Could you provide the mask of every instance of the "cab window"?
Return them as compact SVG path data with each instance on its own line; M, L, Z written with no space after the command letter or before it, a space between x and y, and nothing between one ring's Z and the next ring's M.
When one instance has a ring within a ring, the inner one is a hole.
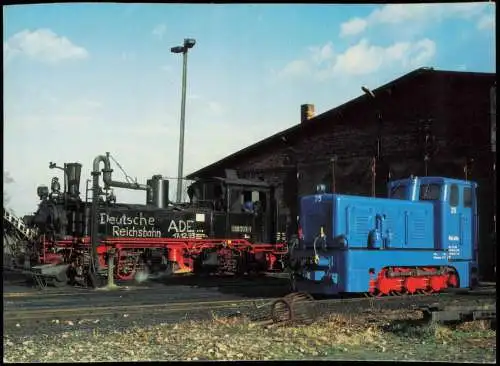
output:
M398 199L403 200L407 198L406 195L406 191L407 187L405 186L398 186L391 189L391 198L394 199Z
M422 200L438 200L440 199L441 191L441 185L439 184L424 184L420 186L419 199Z
M450 206L455 207L457 207L459 202L459 192L458 187L456 184L452 184L450 188Z
M463 203L464 207L468 208L472 207L472 189L469 187L464 187L463 192Z
M247 190L249 191L243 191L240 196L240 203L242 207L243 212L247 212L254 213L255 211L259 211L263 209L263 204L265 204L265 195L258 191L253 191Z

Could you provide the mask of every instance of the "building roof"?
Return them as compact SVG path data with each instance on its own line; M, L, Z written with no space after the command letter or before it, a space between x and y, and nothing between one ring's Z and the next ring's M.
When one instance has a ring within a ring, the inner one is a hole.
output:
M368 96L364 94L343 104L327 111L312 118L305 123L300 123L251 145L205 167L188 175L186 179L193 179L198 177L207 176L212 171L227 167L247 157L254 155L264 149L279 144L283 139L287 140L288 138L316 128L326 121L344 111L355 107L359 107L360 103L366 104L368 100ZM493 73L465 72L437 70L433 68L426 67L419 68L373 90L375 95L391 89L397 85L406 84L424 76L447 77L459 77L476 78L479 76L486 76L490 77L494 75Z

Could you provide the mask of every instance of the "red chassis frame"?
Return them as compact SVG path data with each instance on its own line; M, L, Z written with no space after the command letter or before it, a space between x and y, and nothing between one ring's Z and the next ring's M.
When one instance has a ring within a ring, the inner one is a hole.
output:
M115 275L118 279L129 280L133 278L136 272L139 255L143 250L152 249L165 249L168 261L178 264L176 273L188 273L193 272L194 261L204 250L217 251L217 254L226 258L232 258L246 254L251 256L254 262L257 262L268 271L279 271L283 268L275 268L275 263L289 252L286 243L268 244L254 244L244 239L205 239L183 238L123 238L109 237L100 240L97 250L99 265L103 269L107 268L107 256L111 249L115 251L116 264ZM91 244L89 236L81 238L70 238L54 241L47 240L45 236L41 238L41 251L39 259L42 264L57 263L63 263L74 254L89 252ZM131 257L136 259L134 263L127 262ZM128 272L124 271L127 266Z

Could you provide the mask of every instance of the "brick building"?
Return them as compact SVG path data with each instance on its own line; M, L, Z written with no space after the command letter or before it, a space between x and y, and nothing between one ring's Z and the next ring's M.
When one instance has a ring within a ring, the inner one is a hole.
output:
M297 196L313 193L317 184L321 182L337 192L348 194L371 195L374 188L377 195L385 195L388 177L395 179L412 175L435 175L476 180L479 185L480 235L480 265L483 278L492 278L495 244L491 236L494 230L495 194L495 112L490 95L496 79L496 74L483 73L440 71L422 67L372 91L374 98L367 93L340 106L314 117L313 106L303 105L301 111L301 123L252 145L189 175L189 179L213 176L224 176L226 169L236 169L241 177L262 179L276 185L276 193L282 212L288 212L291 218L297 216ZM373 161L376 155L374 186L372 180Z

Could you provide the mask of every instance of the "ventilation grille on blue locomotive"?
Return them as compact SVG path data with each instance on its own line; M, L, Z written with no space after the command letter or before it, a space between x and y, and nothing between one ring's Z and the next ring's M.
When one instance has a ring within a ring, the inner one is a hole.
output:
M359 207L349 207L347 211L347 215L346 219L348 222L350 227L349 234L350 246L360 246L362 247L366 245L367 238L370 230L372 230L374 226L374 214L372 209L365 207L361 206ZM352 224L352 228L350 225Z
M420 240L425 241L426 237L426 229L427 231L426 221L424 216L420 214L421 215L414 215L417 216L413 218L413 229L411 233L411 238L413 241L417 241L419 244Z
M356 233L356 234L360 235L363 239L366 238L369 232L371 226L372 216L361 216L361 215L355 217L355 224L354 229Z

